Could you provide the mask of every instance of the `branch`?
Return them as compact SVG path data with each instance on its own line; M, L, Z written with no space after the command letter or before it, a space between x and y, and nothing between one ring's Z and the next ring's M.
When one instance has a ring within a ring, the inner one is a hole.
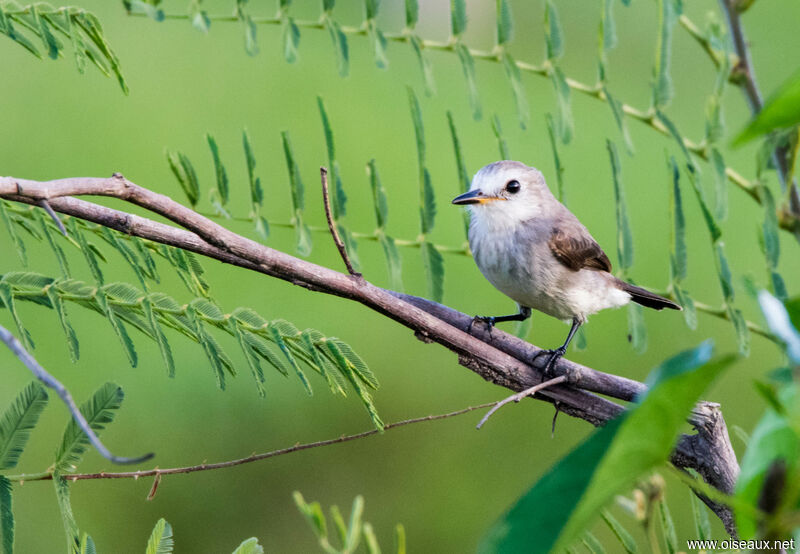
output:
M517 392L525 390L542 382L543 364L531 364L539 348L499 330L489 335L483 328L475 328L472 334L465 332L472 317L431 301L383 289L365 280L299 259L236 234L165 196L136 185L118 174L108 178L75 178L40 182L0 176L0 198L37 205L44 198L56 211L90 221L121 232L190 251L287 281L298 286L356 301L408 327L421 341L438 343L457 354L459 363L489 381ZM566 382L543 389L535 398L558 404L558 410L599 426L620 414L624 407L588 391L593 391L629 401L646 388L641 383L595 370L560 358L551 371L554 376L567 376ZM695 468L713 486L726 493L732 493L732 483L725 477L739 473L735 457L712 450L730 444L725 427L705 421L710 415L699 411L695 416L698 435L681 436L673 456L687 467ZM69 195L94 195L114 197L144 208L182 226L185 230L75 198ZM732 521L730 510L724 506L715 509L721 519ZM703 472L704 467L716 468L721 463L727 464L722 472Z
M228 468L296 452L355 440L381 433L377 428L359 433L310 443L298 444L289 447L258 454L253 454L244 458L209 464L205 462L197 465L162 469L156 468L131 472L107 472L61 475L65 479L70 481L104 479L122 479L155 476L158 480L163 475L182 474ZM383 431L389 430L416 423L439 420L457 416L495 405L491 402L464 408L456 411L443 414L425 416L392 423L385 426ZM22 485L26 482L52 480L55 475L51 470L43 473L28 475L24 474L8 476L8 480Z
M742 78L742 87L753 117L763 109L763 99L757 82L749 48L736 4L736 0L719 0L721 8L725 16L735 50L739 60L733 71ZM796 218L800 217L800 195L795 179L790 183L786 182L789 171L787 157L788 145L778 145L773 153L773 159L775 163L783 190L789 187L790 208L792 215Z
M20 342L5 328L0 325L0 338L18 359L47 387L55 391L67 407L74 420L84 433L90 442L101 455L110 461L117 464L134 464L146 461L153 457L153 453L149 453L142 456L129 458L114 455L104 446L75 403L66 387L48 372L28 353Z
M360 277L360 273L356 272L349 257L345 246L339 234L332 216L328 184L327 169L321 166L320 170L323 198L324 207L329 230L339 253L350 275Z

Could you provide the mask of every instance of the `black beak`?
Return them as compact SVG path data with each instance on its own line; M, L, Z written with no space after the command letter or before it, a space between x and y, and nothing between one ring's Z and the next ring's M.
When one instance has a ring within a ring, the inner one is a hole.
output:
M485 200L483 193L478 189L476 189L465 193L458 196L452 200L452 204L457 205L466 205L470 204L483 203Z

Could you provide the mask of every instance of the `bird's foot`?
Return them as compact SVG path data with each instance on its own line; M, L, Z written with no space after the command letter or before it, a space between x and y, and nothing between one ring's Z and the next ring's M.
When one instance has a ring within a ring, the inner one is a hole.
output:
M470 322L466 330L467 333L471 333L472 328L476 321L480 321L486 325L488 332L491 338L492 329L494 328L496 320L496 316L477 316L476 314Z
M549 377L555 364L566 352L566 348L563 346L555 349L543 350L538 351L532 358L531 361L533 362L543 355L547 355L548 359L543 369L543 375L545 378Z

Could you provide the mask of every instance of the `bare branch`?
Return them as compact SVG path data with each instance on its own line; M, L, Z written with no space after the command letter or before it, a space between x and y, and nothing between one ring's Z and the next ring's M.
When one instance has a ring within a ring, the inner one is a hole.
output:
M324 167L320 167L320 171L324 205L326 217L331 235L349 274L356 277L361 277L361 274L355 271L348 254L345 246L338 232L337 227L332 215L327 174L327 169Z
M105 458L116 464L134 464L146 461L153 457L153 453L149 453L142 456L129 458L116 456L109 451L102 443L78 408L65 386L48 372L28 353L20 342L5 328L0 325L0 338L21 362L46 386L54 391L66 405L74 420L79 426L96 450Z
M453 412L425 416L391 423L385 426L383 430L374 429L351 435L345 435L332 439L294 445L289 447L253 455L243 458L209 464L205 462L197 465L162 469L156 468L149 470L130 472L106 472L63 475L63 478L71 481L103 479L123 479L156 476L148 499L155 494L162 475L182 474L228 468L296 452L356 440L408 425L424 422L446 419L489 407L495 403L491 402L474 406L470 406ZM53 480L53 471L27 476L23 474L6 477L11 481L22 484L26 482L49 480Z
M562 375L535 385L519 393L510 396L496 403L479 422L475 428L480 429L488 419L492 415L503 406L513 401L517 403L527 396L533 396L538 392L550 386L562 383L567 381L567 377Z

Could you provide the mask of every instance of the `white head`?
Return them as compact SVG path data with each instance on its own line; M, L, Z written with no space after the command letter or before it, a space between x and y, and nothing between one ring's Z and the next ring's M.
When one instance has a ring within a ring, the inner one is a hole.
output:
M546 184L541 172L520 162L504 160L492 163L479 170L473 178L470 191L455 198L452 203L458 205L469 205L473 218L490 227L509 227L536 217L542 214L544 209L555 201Z

